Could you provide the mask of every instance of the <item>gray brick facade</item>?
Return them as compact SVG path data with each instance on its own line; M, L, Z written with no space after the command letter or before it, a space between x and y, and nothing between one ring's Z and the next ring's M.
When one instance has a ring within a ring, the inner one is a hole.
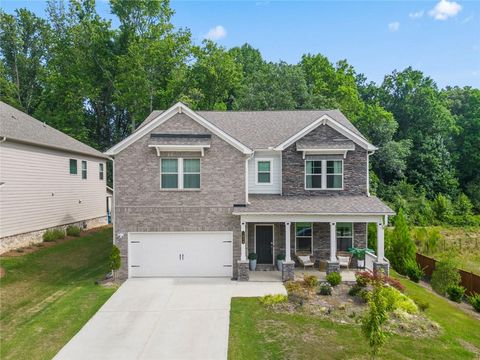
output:
M347 156L344 160L344 190L305 190L305 160L301 152L297 151L296 142L284 150L282 156L282 195L334 196L341 195L367 195L367 151L359 146L355 144L355 150L347 152ZM319 144L323 141L335 139L342 140L348 139L327 125L321 125L301 139L301 140L318 142Z
M240 248L241 234L239 217L231 215L234 203L245 203L245 155L212 133L211 148L205 150L205 155L201 159L201 187L199 191L165 190L160 189L160 160L155 150L147 146L153 142L148 133L118 154L115 158L114 176L115 180L115 243L120 248L122 259L122 267L119 273L119 278L127 278L127 256L128 232L141 231L149 232L160 231L233 231L233 255L234 277L237 273L237 262L240 258ZM206 129L183 114L178 114L152 131L154 133L209 133Z

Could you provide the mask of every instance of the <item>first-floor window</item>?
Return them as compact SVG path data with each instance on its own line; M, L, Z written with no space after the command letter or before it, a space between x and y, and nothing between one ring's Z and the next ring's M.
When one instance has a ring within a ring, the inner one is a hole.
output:
M336 223L337 250L340 251L348 251L349 248L353 247L353 223Z
M193 159L173 158L171 159L161 159L161 188L166 189L200 189L200 159Z
M69 162L70 174L72 174L76 175L77 173L77 160L75 159L70 159Z
M295 223L295 229L296 235L295 239L296 253L312 254L312 223Z
M82 161L82 179L87 179L87 161Z
M104 165L105 164L101 163L99 165L99 179L102 180L104 179Z

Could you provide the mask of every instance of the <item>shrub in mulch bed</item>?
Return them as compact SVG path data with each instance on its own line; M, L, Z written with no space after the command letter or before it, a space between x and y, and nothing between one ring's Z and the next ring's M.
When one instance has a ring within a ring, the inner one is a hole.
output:
M387 284L397 289L402 292L404 292L405 288L399 281L389 276L384 275L380 272L376 272L372 273L367 271L359 272L355 274L357 285L364 287L369 284L375 281L379 281L384 284Z

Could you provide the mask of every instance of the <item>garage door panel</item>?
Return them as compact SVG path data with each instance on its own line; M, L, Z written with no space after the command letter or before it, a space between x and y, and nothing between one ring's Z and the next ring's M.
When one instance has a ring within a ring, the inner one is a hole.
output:
M194 277L219 276L232 277L232 254L233 236L231 232L166 232L162 233L129 233L129 251L130 277L152 277L156 276L173 277Z

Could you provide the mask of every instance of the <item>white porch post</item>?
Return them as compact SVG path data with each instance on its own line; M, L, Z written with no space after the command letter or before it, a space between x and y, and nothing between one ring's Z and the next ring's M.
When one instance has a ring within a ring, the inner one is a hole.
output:
M246 261L246 241L245 236L246 224L245 222L241 222L241 237L242 235L241 244L241 261Z
M290 241L291 231L291 223L289 222L285 222L285 260L286 262L290 262L291 260L291 245Z
M384 261L384 227L381 221L377 223L377 261L381 263L385 262Z
M331 222L330 225L330 260L331 262L335 262L337 261L336 254L337 250L336 231L336 224L335 222Z

